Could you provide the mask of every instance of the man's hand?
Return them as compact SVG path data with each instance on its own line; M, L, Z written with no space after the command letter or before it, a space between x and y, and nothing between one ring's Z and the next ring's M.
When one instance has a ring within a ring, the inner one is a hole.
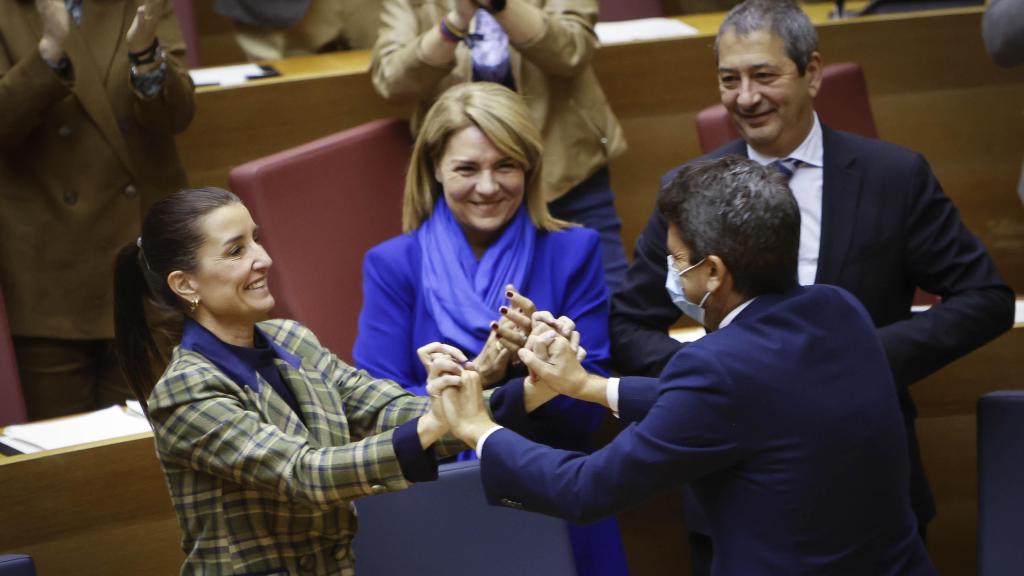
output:
M40 54L47 62L56 63L64 57L64 43L70 30L71 18L63 0L35 0L35 5L40 17L43 29L42 35L38 47Z
M165 0L146 0L143 6L138 7L134 18L126 34L125 40L128 51L134 53L142 52L151 46L156 38L157 28L165 10Z
M606 379L588 374L582 366L578 357L578 348L574 350L573 343L547 322L536 322L527 345L519 351L520 358L530 371L529 384L545 386L557 393L606 405ZM563 328L568 326L563 322Z

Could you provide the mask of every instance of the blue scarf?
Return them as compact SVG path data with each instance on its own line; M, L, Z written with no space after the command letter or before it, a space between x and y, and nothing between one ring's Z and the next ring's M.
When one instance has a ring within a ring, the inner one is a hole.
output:
M505 286L510 283L521 289L531 265L537 233L524 203L493 244L488 247L481 259L477 260L459 224L443 199L439 198L430 217L414 233L420 245L422 258L422 284L428 311L435 321L443 338L472 356L482 349L490 331L489 324L499 316L498 308L506 303Z

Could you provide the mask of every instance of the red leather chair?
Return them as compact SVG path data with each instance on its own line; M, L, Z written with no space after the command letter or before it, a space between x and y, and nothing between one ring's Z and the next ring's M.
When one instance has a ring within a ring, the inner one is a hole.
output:
M20 383L14 351L6 314L2 291L0 289L0 427L27 421L27 414Z
M201 59L198 26L193 5L193 0L172 0L173 9L177 17L184 41L186 45L186 58L189 68L199 68Z
M872 114L865 80L861 66L855 63L841 63L824 66L821 87L815 99L815 109L822 123L830 127L872 138L878 137ZM741 137L726 108L720 104L701 110L696 117L698 136L702 152L707 153L735 139ZM941 301L938 296L918 290L914 298L914 305L932 305Z
M412 141L406 121L387 119L372 122L233 168L229 176L231 188L242 198L261 229L263 243L274 262L270 276L271 288L276 300L274 315L294 319L311 328L325 346L342 358L350 359L357 329L362 293L361 262L367 249L401 232L402 195Z
M608 22L653 17L660 17L665 15L661 0L601 0L599 4L599 20Z

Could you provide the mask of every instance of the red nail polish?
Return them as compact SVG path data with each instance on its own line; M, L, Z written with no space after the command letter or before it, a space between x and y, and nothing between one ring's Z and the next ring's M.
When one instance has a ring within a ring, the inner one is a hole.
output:
M511 291L507 291L506 293L506 297L510 299L514 297L514 293Z
M508 307L504 306L502 306L499 308L499 312L503 315L504 315L508 314L509 310Z
M498 326L497 322L491 322L490 325L490 327L492 331L496 331L498 327Z

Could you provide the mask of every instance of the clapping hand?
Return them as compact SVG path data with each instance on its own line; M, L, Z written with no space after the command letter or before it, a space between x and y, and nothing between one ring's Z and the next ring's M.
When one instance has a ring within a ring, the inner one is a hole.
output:
M135 16L126 34L125 40L128 51L132 53L139 53L148 49L153 43L156 38L157 28L164 13L166 0L145 0L144 4L137 8Z
M63 0L35 0L36 9L40 16L43 30L38 49L42 57L50 63L54 63L61 60L64 55L64 42L70 30L71 18Z

